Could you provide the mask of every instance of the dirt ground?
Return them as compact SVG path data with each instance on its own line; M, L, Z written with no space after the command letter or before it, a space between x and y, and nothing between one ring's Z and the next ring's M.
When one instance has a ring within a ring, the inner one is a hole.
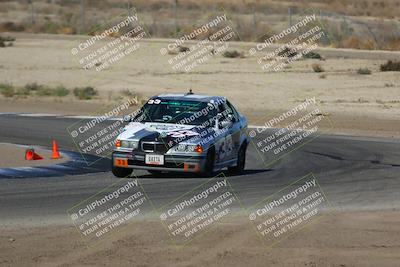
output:
M0 81L19 86L34 82L50 86L64 85L68 88L90 85L99 90L100 95L97 100L81 101L69 97L59 98L49 97L20 99L11 99L0 97L0 112L26 112L80 115L96 114L104 110L104 105L117 106L122 89L128 89L140 95L144 98L161 93L178 93L187 92L190 87L196 93L227 96L249 120L250 124L262 125L269 118L269 114L278 113L292 108L306 98L315 97L324 113L328 116L334 125L329 132L359 135L395 137L400 138L400 76L398 72L380 72L378 66L389 59L400 59L400 52L374 51L322 48L317 50L326 60L309 59L296 61L280 72L266 72L261 69L255 57L249 56L247 50L255 44L238 42L231 43L229 47L245 53L247 57L230 59L217 55L188 73L174 71L168 61L173 55L161 56L159 51L172 40L155 39L142 41L138 50L120 60L106 71L82 70L76 58L71 55L70 49L85 40L85 36L13 34L16 38L14 46L0 49ZM315 63L319 64L326 70L322 73L314 73L310 65ZM366 67L372 71L371 75L357 75L357 69Z
M337 212L329 214L318 221L310 224L293 235L270 248L261 244L254 231L241 216L228 223L220 224L213 230L183 247L176 247L169 239L159 221L151 220L133 222L122 230L112 234L114 236L88 248L81 239L78 232L71 226L60 226L5 228L0 229L0 266L165 266L398 266L400 259L399 251L400 245L399 210L392 211L358 212Z
M1 157L0 164L0 168L21 167L48 166L47 165L59 164L67 161L68 157L62 153L62 158L58 159L51 159L52 153L51 151L42 149L41 148L33 147L36 153L44 158L41 160L29 161L25 160L25 150L29 147L16 145L0 143L0 151Z

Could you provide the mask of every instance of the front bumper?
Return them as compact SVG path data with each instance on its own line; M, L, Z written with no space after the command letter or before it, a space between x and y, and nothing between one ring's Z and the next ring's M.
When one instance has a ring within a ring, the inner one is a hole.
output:
M112 155L112 160L114 165L115 159L127 159L128 165L123 167L125 168L147 170L167 171L174 172L188 172L192 173L203 172L205 168L206 156L200 155L194 155L196 156L188 155L164 155L164 165L150 165L145 163L145 154L140 154L115 151Z

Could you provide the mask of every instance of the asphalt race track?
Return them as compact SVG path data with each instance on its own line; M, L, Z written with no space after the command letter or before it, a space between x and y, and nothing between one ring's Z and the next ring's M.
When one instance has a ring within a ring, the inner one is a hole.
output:
M281 189L286 185L312 172L318 181L335 210L360 210L389 209L400 206L400 141L396 140L330 135L321 135L299 149L287 155L270 166L266 166L260 158L254 146L250 145L247 154L246 174L238 176L229 176L229 181L245 207L250 206ZM107 171L109 164L109 159L102 159L92 173L49 177L15 178L0 178L0 214L3 224L17 223L69 223L66 211L74 205L112 184L119 180ZM52 139L56 139L61 150L77 151L65 128L78 120L73 118L53 117L29 117L3 113L0 117L0 142L45 146L49 147ZM205 178L194 176L190 177L171 175L155 177L144 171L136 171L136 175L156 207L173 200L205 181ZM262 133L256 138L263 138Z

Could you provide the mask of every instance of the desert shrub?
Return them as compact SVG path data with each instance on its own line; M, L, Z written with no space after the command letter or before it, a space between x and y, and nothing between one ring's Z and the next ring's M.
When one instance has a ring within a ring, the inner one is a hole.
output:
M326 75L325 74L321 74L320 76L319 74L319 78L322 79L326 79Z
M10 84L0 83L0 93L7 97L18 96L29 96L33 94L39 96L55 96L60 97L67 96L70 92L68 89L61 85L54 88L41 85L39 85L36 83L29 83L24 86L20 87L14 87Z
M366 68L359 68L357 71L358 74L364 75L368 75L372 73L370 69Z
M380 66L381 71L400 71L400 61L395 61L389 60L389 61L385 63Z
M239 52L235 50L231 50L233 51L226 51L223 53L223 57L230 58L234 58L243 57L242 53Z
M36 91L36 95L41 96L52 96L63 97L68 95L70 91L63 86L61 86L61 85L54 88L50 87L42 86L43 85L30 84L30 86L25 86L26 89L26 87L31 88L31 91Z
M12 85L3 83L0 83L0 93L5 97L13 97L15 95L15 91Z
M293 50L286 46L285 47L285 48L277 54L282 57L290 57L288 58L295 57L297 54L297 52Z
M394 84L392 83L385 83L384 86L387 87L394 87Z
M312 68L314 72L318 73L323 72L325 71L320 64L312 64Z
M67 96L70 92L68 89L61 85L54 88L53 93L54 96L61 97Z
M31 91L35 91L39 90L42 86L37 84L36 82L34 83L29 83L25 85L25 89Z
M30 90L29 90L24 87L19 87L18 89L17 87L16 94L16 95L21 96L29 96L31 92Z
M73 92L75 96L76 97L81 100L87 100L91 99L99 93L92 87L88 86L87 87L79 88L80 87L74 88Z
M352 36L343 41L341 43L339 46L340 48L344 48L361 49L371 50L375 49L376 45L375 41L374 41L371 39L362 39L358 37L354 36Z
M4 22L0 24L0 31L3 32L20 32L25 31L25 27L19 24L15 24L14 22Z
M11 37L4 37L0 36L0 47L4 47L13 46L13 42L15 41L15 38Z
M400 37L391 37L386 40L383 48L384 50L399 51L400 49Z
M36 91L36 95L41 96L52 96L53 94L53 90L51 88L43 86L39 86L39 87Z
M307 59L322 59L321 55L320 54L316 52L311 51L305 54L303 54L303 57Z
M41 32L54 34L58 33L59 27L59 25L55 23L50 20L46 20L46 21L42 26L40 30Z
M191 50L187 47L183 46L179 46L179 52L186 52Z
M77 32L77 30L75 28L66 26L64 26L57 29L57 31L58 34L76 34Z
M5 36L7 37L0 37L1 39L7 42L14 42L16 39L15 38L10 36Z

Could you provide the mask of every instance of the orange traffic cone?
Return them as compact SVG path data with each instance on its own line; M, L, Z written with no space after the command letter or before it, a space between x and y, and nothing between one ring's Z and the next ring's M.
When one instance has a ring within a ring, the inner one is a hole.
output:
M50 158L54 159L58 159L62 157L60 155L59 153L57 144L55 140L53 140L52 149L52 157Z
M25 160L41 160L44 158L39 155L35 153L33 148L29 148L31 149L27 149L25 155Z
M32 149L26 149L25 158L25 160L33 160L34 150Z

